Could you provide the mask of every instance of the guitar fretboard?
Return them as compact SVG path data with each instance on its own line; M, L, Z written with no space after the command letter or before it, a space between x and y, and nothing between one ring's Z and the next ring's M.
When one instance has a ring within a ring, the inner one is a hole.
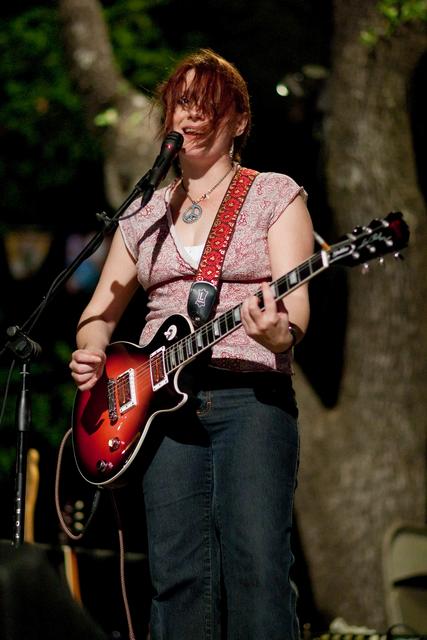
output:
M167 348L164 355L166 368L168 374L192 360L198 355L209 348L240 327L242 323L240 313L242 304L240 303L197 329L192 333ZM319 251L297 267L283 276L272 282L270 286L276 301L280 299L306 282L329 266L328 257L326 251ZM260 308L264 308L262 293L259 289L255 294L260 299Z

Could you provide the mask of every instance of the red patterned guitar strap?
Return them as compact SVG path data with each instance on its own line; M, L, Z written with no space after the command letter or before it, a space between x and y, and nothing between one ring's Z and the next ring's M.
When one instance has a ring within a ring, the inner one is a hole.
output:
M258 172L248 168L240 168L236 173L231 182L222 202L214 221L203 251L198 270L190 290L187 306L188 315L196 326L204 324L209 318L216 303L218 282L220 278L224 259L239 213L251 186Z

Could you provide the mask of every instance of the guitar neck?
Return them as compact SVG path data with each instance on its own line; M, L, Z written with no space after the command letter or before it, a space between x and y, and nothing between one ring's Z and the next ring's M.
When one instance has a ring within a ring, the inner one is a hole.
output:
M167 348L164 355L167 373L171 373L178 368L196 358L199 354L208 349L241 326L241 303L240 303L197 329L192 333ZM294 269L270 284L275 300L278 301L328 267L329 261L326 251L319 251ZM265 308L262 293L259 289L255 295L260 299L260 309Z

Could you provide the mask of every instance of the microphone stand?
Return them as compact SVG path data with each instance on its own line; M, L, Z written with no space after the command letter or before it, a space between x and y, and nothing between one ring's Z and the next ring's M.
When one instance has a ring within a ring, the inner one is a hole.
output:
M84 260L94 253L102 243L105 237L117 228L118 220L131 203L142 194L140 209L144 207L150 200L155 190L151 178L152 168L138 181L131 193L120 206L111 218L104 212L96 214L97 219L103 223L103 227L88 243L66 269L57 276L47 293L38 306L24 323L22 327L12 326L7 329L8 340L0 352L0 357L8 350L21 362L21 389L17 400L15 418L17 433L17 443L15 480L13 537L12 542L13 546L18 547L24 543L24 527L28 438L31 427L31 410L30 367L31 361L40 354L42 350L40 345L29 337L29 333L47 306Z

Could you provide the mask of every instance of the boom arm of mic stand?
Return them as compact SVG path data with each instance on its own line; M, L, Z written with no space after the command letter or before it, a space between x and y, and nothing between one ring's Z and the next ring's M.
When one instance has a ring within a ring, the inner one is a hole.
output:
M150 172L147 172L139 181L135 186L132 192L120 206L111 218L107 216L104 212L97 214L97 218L103 223L103 227L88 243L65 270L55 279L53 284L48 292L40 304L23 325L24 330L30 325L29 329L34 326L39 314L62 286L66 283L82 262L95 252L102 243L104 237L115 230L118 225L118 220L130 205L141 193L145 188L150 191L149 187L146 183ZM143 206L151 199L153 193L152 190L146 203Z
M7 333L10 338L0 352L0 356L8 350L22 362L21 375L22 387L17 401L15 418L17 430L17 445L15 479L14 521L13 542L14 546L20 546L24 541L24 527L27 459L28 445L27 441L31 423L31 400L29 378L30 374L29 367L30 361L40 353L41 347L35 342L29 338L28 332L32 329L47 305L85 259L91 255L102 243L105 236L117 228L118 220L131 203L145 190L142 200L141 207L146 205L151 198L154 190L149 183L150 170L140 180L135 186L133 190L111 218L104 213L96 215L105 227L95 235L66 269L57 276L43 300L23 324L26 333L17 326L7 328Z

